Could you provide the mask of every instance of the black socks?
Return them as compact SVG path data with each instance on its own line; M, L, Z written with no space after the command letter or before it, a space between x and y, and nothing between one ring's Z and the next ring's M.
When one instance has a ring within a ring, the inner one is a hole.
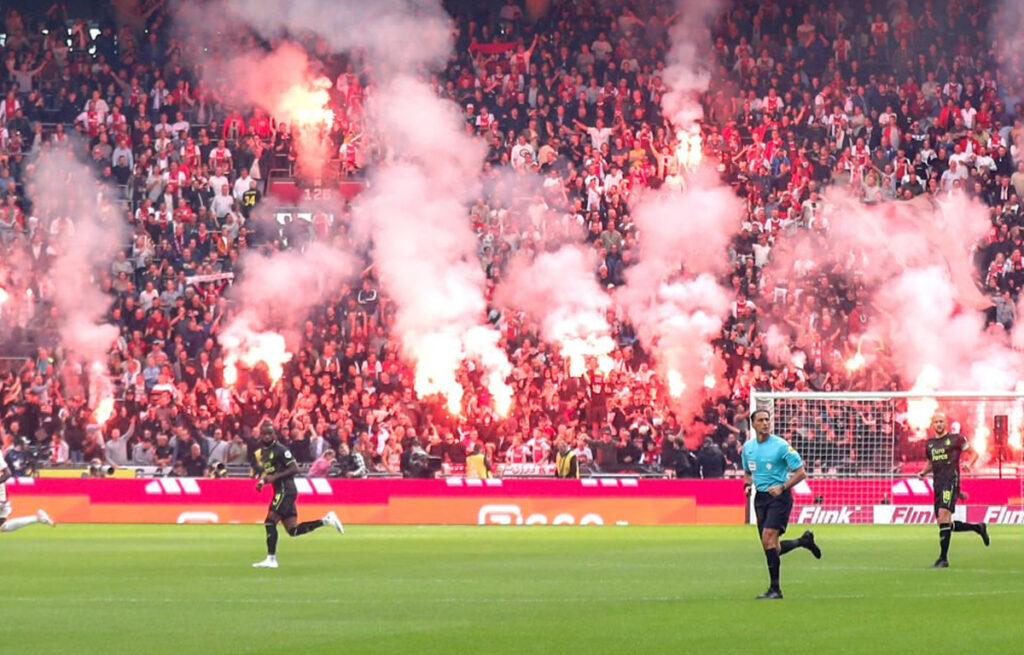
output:
M947 560L948 551L950 543L953 526L950 524L946 523L944 524L939 524L940 556L940 560Z
M765 550L767 564L770 577L770 589L775 590L779 590L780 563L781 563L779 550L774 549Z
M271 556L276 556L276 547L278 539L277 525L276 522L265 521L264 525L266 530L267 553Z
M792 540L785 540L780 542L780 555L783 555L797 548L805 546L801 539L794 539Z
M293 537L302 535L317 529L318 528L323 526L323 522L319 519L314 521L307 521L299 524L288 530L288 534Z
M971 531L980 534L980 523L970 523L957 520L953 524L953 532L960 532Z

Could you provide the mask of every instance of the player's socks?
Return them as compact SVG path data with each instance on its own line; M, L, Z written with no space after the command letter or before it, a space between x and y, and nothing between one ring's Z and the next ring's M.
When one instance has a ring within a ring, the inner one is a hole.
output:
M971 531L980 535L982 533L981 529L982 523L971 523L957 520L953 522L953 532L962 532Z
M781 563L779 551L775 549L767 549L765 552L770 579L770 590L779 590L780 565Z
M789 552L804 545L800 539L793 539L791 540L785 540L780 542L780 549L779 554L784 555Z
M292 529L288 530L288 534L293 537L302 535L322 527L324 524L323 520L316 520L310 521L303 522L293 527Z
M939 524L940 556L939 560L948 561L948 553L953 527L950 523Z
M815 558L821 559L821 551L814 540L814 533L809 530L804 532L800 538L791 540L785 540L780 542L780 555L784 555L789 552L797 548L804 548L810 551Z
M38 516L31 516L29 517L24 517L7 520L0 528L0 532L12 532L29 525L41 522Z
M265 521L266 538L268 558L273 558L276 554L276 547L278 539L277 522Z

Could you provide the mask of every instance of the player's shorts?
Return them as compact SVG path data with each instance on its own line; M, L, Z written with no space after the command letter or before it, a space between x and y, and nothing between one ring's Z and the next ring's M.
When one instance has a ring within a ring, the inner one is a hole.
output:
M934 484L934 506L936 516L940 509L946 509L952 513L955 511L956 505L959 495L959 484L956 482L940 482Z
M8 518L12 512L12 504L8 501L0 502L0 520L4 520Z
M793 504L792 491L784 491L780 496L775 497L768 493L758 491L755 496L754 503L759 535L765 529L778 530L780 534L785 534Z
M278 515L281 519L297 516L296 501L296 492L275 492L268 509L268 512L272 512Z

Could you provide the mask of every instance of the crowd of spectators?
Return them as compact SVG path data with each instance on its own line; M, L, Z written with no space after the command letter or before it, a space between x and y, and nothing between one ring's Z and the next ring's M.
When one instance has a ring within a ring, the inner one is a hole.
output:
M632 326L619 315L608 315L618 344L612 373L570 377L566 363L525 316L491 312L513 365L514 405L509 418L495 416L476 372L460 372L467 393L462 415L451 417L435 399L415 397L410 365L391 333L395 309L371 270L309 316L294 356L276 385L259 369L227 389L218 335L233 311L226 274L244 275L239 258L245 251L301 248L314 239L350 244L347 210L279 223L264 194L271 169L300 176L288 128L255 108L229 106L186 62L166 14L156 10L140 30L117 26L106 17L68 17L60 4L37 16L6 11L0 110L0 336L9 365L0 382L0 423L5 447L31 452L35 444L53 446L41 458L56 466L70 461L171 467L200 476L214 464L245 465L258 422L271 419L302 463L363 462L370 471L400 473L416 440L426 453L458 468L480 442L493 463L550 462L557 440L573 443L583 464L603 471L646 470L711 478L737 468L751 389L895 389L905 383L880 366L851 373L843 364L872 313L862 280L843 267L766 271L775 251L801 233L828 240L823 191L827 185L845 186L869 204L968 193L991 206L992 233L974 252L981 281L996 299L988 320L1010 327L1024 270L1021 241L1024 167L1015 147L1021 134L1020 83L1000 74L986 37L989 3L978 0L904 2L733 0L713 22L709 90L702 96L704 156L745 203L744 225L722 257L732 270L723 280L736 296L716 348L728 366L696 419L676 415ZM552 2L547 14L533 21L515 0L503 6L466 2L451 8L457 30L455 54L432 81L438 93L463 107L467 128L488 144L484 191L466 217L479 237L479 260L493 290L515 251L543 249L573 233L601 254L597 279L613 293L639 253L629 202L636 188L658 186L674 171L675 128L660 113L670 29L677 18L670 2ZM108 363L119 393L112 419L96 426L83 366L63 356L51 299L53 243L74 238L76 216L39 215L25 181L34 159L47 148L71 148L120 194L132 238L95 281L112 299L107 319L121 329ZM384 154L362 112L373 63L340 56L322 58L338 117L332 133L336 175L357 180ZM857 460L856 436L880 420L871 412L856 412L840 421L809 421L795 439L828 441L826 467ZM769 363L765 337L769 325L788 326L805 365ZM535 182L533 194L509 200L507 171Z

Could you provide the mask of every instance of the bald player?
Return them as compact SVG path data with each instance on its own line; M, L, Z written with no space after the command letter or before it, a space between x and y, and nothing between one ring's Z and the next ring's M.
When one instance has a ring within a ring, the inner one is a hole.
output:
M979 535L986 547L990 542L986 523L970 523L951 519L960 493L960 467L962 459L965 467L970 468L979 457L963 435L948 433L946 414L938 412L933 415L931 426L934 436L926 441L925 447L927 463L917 477L923 478L930 472L933 477L934 501L935 513L939 529L940 555L932 568L949 568L948 553L952 532L972 531Z

